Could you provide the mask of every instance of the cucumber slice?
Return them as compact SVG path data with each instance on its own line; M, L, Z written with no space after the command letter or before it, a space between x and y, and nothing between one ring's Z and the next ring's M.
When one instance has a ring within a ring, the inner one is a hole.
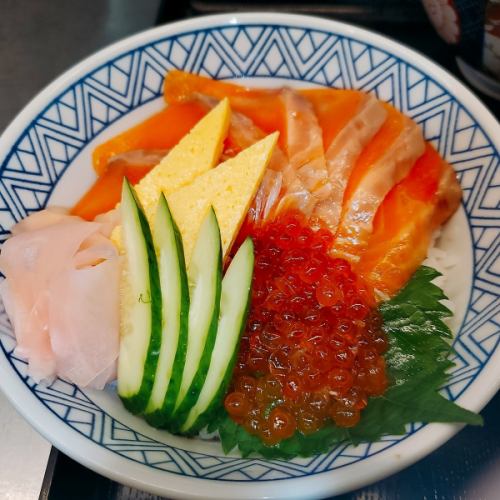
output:
M165 426L173 411L180 385L186 355L189 305L189 290L181 236L169 209L167 201L162 193L158 203L154 224L154 241L158 263L162 298L162 338L155 378L150 399L145 412L145 418L152 425L159 427Z
M118 393L126 408L133 413L140 413L145 409L150 397L153 386L161 339L161 311L162 305L158 267L150 229L143 211L133 189L124 178L121 207L125 255L125 264L121 282L120 327L120 348L118 364Z
M216 339L205 381L196 403L191 409L180 429L181 433L192 434L204 427L220 406L229 384L237 355L240 338L245 326L249 308L251 295L250 293L254 262L253 243L248 237L238 250L227 271L222 282L220 313Z
M222 277L222 247L219 227L215 211L211 207L201 227L192 255L188 272L188 277L190 288L190 304L187 353L174 415L170 427L172 431L176 431L196 402L205 380L216 338L219 315Z

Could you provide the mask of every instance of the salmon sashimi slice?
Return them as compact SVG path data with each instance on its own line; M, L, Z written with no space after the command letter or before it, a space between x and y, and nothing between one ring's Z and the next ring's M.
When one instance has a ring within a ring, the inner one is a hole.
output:
M257 142L265 136L265 133L254 124L249 118L242 114L234 111L231 114L230 124L227 137L224 144L224 148L221 157L221 161L224 161L235 156L251 145ZM204 96L199 97L213 107L218 101ZM280 169L278 165L278 170Z
M357 271L377 293L381 300L393 295L404 285L425 259L433 232L455 212L460 202L461 190L452 167L442 159L431 145L427 143L425 152L417 161L408 175L390 191L378 210L373 223L373 232L369 240L367 248L356 267Z
M176 145L183 136L187 134L190 130L206 113L206 109L197 102L188 102L171 105L142 122L96 147L92 157L94 169L98 175L102 175L106 169L111 158L128 151L137 150L154 150L169 149Z
M386 107L372 95L362 94L362 99L356 99L357 107L354 111L349 107L345 106L343 110L344 114L339 121L345 124L341 130L336 129L332 137L332 126L329 130L331 139L325 157L329 178L332 188L330 196L318 204L314 212L327 226L334 233L337 229L341 214L344 195L351 173L362 151L373 138L382 126L387 116ZM352 103L352 94L347 94L348 105ZM353 113L349 120L345 119L348 112ZM331 117L329 122L336 122L336 118ZM360 96L355 94L356 98Z
M327 198L331 192L331 187L328 177L324 153L322 131L312 105L306 98L296 91L289 89L283 89L281 95L283 106L282 110L285 127L283 135L287 160L286 166L283 170L283 189L276 213L287 210L299 210L307 216L311 216L317 203Z
M310 192L305 188L296 171L281 148L276 145L264 176L249 213L249 220L254 223L259 223L267 219L285 207L298 209L306 213L311 213L316 201ZM253 123L247 116L237 112L233 112L226 147L222 158L236 154L267 135Z
M111 158L108 163L106 170L123 168L125 175L131 184L136 184L155 166L169 153L170 149L138 149L119 154Z
M103 173L71 210L71 214L82 218L91 222L98 215L113 209L119 203L121 196L121 187L125 173L124 168L112 168Z
M324 153L322 132L312 105L306 98L291 89L285 88L282 93L286 123L286 150L290 164L297 174L305 189L312 193L318 201L328 198L331 192L331 186L329 180Z
M323 144L326 151L334 139L344 128L359 111L363 101L366 99L366 94L362 91L324 88L318 89L303 89L299 91L301 95L307 98L312 104L323 134Z
M254 89L227 82L213 80L209 78L177 70L172 70L166 76L164 86L164 96L167 103L179 103L192 101L200 94L220 100L227 97L231 105L231 109L245 115L260 129L267 135L276 131L280 132L279 144L283 149L285 125L283 106L279 90L265 89Z
M437 202L432 221L432 227L437 228L446 222L455 212L459 207L462 196L462 190L455 171L451 165L440 157L434 149L435 161L439 158L443 165L443 171L438 185L436 197Z
M220 100L224 98L230 98L238 96L247 96L250 91L250 88L219 80L217 80L180 70L174 69L167 73L164 84L164 97L167 103L184 102L192 100L195 94L200 94Z
M425 147L424 139L419 128L413 121L402 114L389 105L385 104L388 112L388 117L379 131L365 148L359 157L349 179L344 195L343 208L334 246L331 251L336 256L345 258L353 262L358 261L361 253L365 249L373 228L373 221L376 213L381 203L392 187L405 177L417 159L423 154Z
M260 186L249 210L248 218L254 223L258 223L268 218L275 208L281 192L283 183L283 173L288 167L288 161L285 155L279 146L276 146L274 150ZM264 138L266 134L253 123L251 119L241 113L232 112L229 130L221 160L224 161L235 156L242 151Z
M256 223L267 219L279 211L290 208L298 209L305 213L311 214L317 201L308 189L306 189L299 177L297 171L291 164L282 148L278 144L275 148L250 213L250 219ZM227 139L225 145L222 160L233 156L252 144L265 137L266 133L259 127L245 114L233 110ZM190 98L197 99L212 108L218 100L213 97L195 92L190 94ZM247 97L248 102L252 101L254 107L258 108L261 104L258 92L254 95ZM249 95L251 91L245 90Z
M168 152L168 149L160 150L140 150L130 151L123 153L111 158L103 173L96 181L90 189L78 202L71 210L71 214L81 217L87 220L93 220L98 215L106 212L114 208L120 202L123 179L125 177L134 185L142 179L151 169L155 167Z

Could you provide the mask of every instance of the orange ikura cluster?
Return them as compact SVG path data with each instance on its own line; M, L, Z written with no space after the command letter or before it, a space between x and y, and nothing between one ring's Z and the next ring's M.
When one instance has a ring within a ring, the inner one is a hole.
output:
M291 436L298 430L304 434L313 433L331 419L337 426L351 427L357 424L368 397L383 394L388 384L383 356L387 343L380 317L376 311L370 292L352 271L348 262L328 255L333 242L333 235L326 229L313 230L307 219L292 211L263 226L248 229L255 243L255 265L251 308L230 390L225 399L225 407L231 418L270 446Z

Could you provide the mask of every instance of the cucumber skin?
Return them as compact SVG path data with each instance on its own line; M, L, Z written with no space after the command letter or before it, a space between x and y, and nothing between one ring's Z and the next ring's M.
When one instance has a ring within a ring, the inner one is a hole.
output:
M186 431L181 434L185 436L193 436L198 434L200 430L207 426L210 421L215 418L223 406L222 402L230 383L236 362L242 335L245 329L250 309L251 301L253 273L253 264L249 288L246 303L245 310L242 316L242 320L240 330L234 351L220 386L212 401L205 411L199 415L197 419L191 427Z
M219 239L220 255L217 272L218 279L216 281L215 305L205 344L204 352L200 360L199 366L194 376L191 384L183 400L171 418L168 427L169 431L173 433L178 433L190 410L196 403L202 388L204 384L206 375L210 366L211 356L216 339L220 309L220 303L222 284L222 246Z
M161 342L162 326L162 319L161 315L162 307L162 300L158 266L150 228L139 200L134 190L131 186L126 178L124 178L124 183L134 199L141 228L145 241L148 259L150 289L151 329L150 338L144 368L141 385L137 394L129 397L120 397L126 409L135 414L143 412L149 401L153 386Z
M189 308L190 304L189 299L189 288L183 246L182 237L168 206L167 200L162 193L172 225L174 234L179 266L179 276L181 291L180 330L176 354L173 362L171 378L169 384L163 405L161 409L145 415L145 419L150 425L160 428L167 428L175 405L177 395L181 384L183 367L184 367L187 349Z

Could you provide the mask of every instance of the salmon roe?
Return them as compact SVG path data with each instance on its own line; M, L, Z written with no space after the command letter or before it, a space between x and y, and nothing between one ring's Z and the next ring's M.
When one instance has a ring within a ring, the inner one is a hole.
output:
M348 261L328 256L328 250L333 244L333 235L324 228L313 230L307 220L297 213L288 213L260 227L247 228L255 243L255 263L251 310L243 336L230 390L225 399L225 407L231 418L270 446L291 436L298 430L304 434L312 433L330 421L341 427L351 427L357 424L368 397L382 394L388 385L383 355L387 344L380 317L376 311L371 294L351 269Z

